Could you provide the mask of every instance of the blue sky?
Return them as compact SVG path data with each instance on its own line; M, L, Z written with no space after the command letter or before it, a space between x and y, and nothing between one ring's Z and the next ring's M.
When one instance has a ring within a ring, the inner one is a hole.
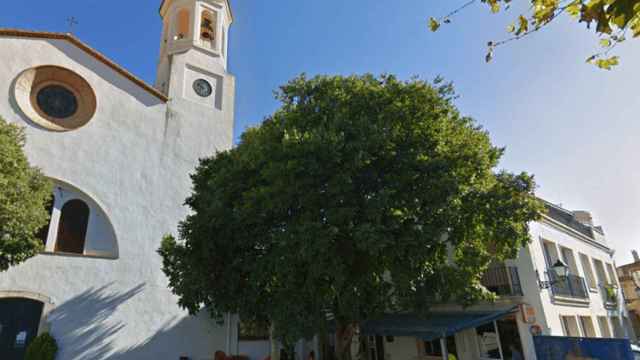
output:
M272 91L299 73L315 74L392 73L404 78L415 75L428 80L439 74L454 82L461 98L456 102L463 113L473 117L490 132L494 143L508 148L501 167L514 171L527 171L536 174L540 196L571 209L591 210L596 222L603 225L609 241L617 250L618 264L629 262L631 248L640 249L640 167L638 163L640 121L640 40L627 42L616 52L623 57L621 66L612 72L601 71L583 63L597 48L597 38L580 27L564 20L529 38L498 49L495 61L488 65L484 63L485 43L505 36L505 28L517 14L492 15L482 6L473 7L455 19L455 23L434 34L427 31L426 18L443 14L460 0L347 0L301 1L231 0L236 20L230 35L230 70L237 78L236 113L236 137L248 126L256 124L278 107ZM151 84L154 80L160 40L159 0L72 0L56 1L34 0L30 1L5 1L0 17L0 26L49 31L68 31L67 18L73 15L80 21L73 31L78 37Z

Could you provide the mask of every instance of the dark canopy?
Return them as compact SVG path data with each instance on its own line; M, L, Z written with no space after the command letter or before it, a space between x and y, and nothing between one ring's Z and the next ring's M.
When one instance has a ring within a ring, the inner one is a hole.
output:
M406 336L419 338L423 340L428 341L440 338L445 338L461 331L492 322L516 311L517 306L506 310L499 310L487 312L473 312L465 311L453 312L431 313L427 318L421 318L413 314L401 314L387 315L378 320L372 320L366 321L361 324L361 332L365 335L396 336Z

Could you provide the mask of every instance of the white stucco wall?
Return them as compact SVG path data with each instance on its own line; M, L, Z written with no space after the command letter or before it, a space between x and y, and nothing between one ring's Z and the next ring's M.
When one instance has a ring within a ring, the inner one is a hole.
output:
M414 360L418 358L418 351L417 342L416 338L412 337L394 337L392 342L387 340L391 340L385 337L384 340L385 356L385 360Z
M628 316L625 307L622 292L618 290L618 303L616 307L606 307L603 300L602 287L595 289L589 289L589 301L583 303L577 302L571 303L554 298L550 290L540 290L537 297L531 288L527 295L527 301L535 305L537 309L537 314L546 335L561 336L565 335L561 321L561 316L588 316L592 318L597 336L602 337L597 316L606 316L611 323L616 317L620 318ZM604 242L592 242L564 228L560 225L553 225L546 221L531 224L531 233L532 241L528 249L533 268L524 269L520 272L528 273L528 279L532 276L531 271L538 271L542 280L548 280L543 276L547 269L542 244L543 239L572 250L577 264L578 276L586 278L579 254L584 254L588 256L595 275L594 260L601 260L605 267L606 274L606 264L614 264L611 251ZM584 332L581 328L581 335L585 336ZM527 281L528 285L532 286L531 281ZM596 281L600 286L600 281Z
M118 240L118 257L113 259L52 255L41 255L0 275L0 292L19 291L40 294L51 299L53 309L48 318L51 331L60 343L60 359L177 359L181 354L196 359L211 358L216 350L227 351L235 346L232 338L227 338L227 325L219 326L205 317L191 318L177 306L177 300L167 288L167 281L161 271L161 260L156 251L164 234L175 233L177 224L188 212L182 205L190 190L190 174L200 158L231 147L233 123L233 78L225 73L216 74L225 80L225 92L219 108L205 107L184 99L173 99L166 104L116 72L66 41L0 37L0 106L0 117L26 127L27 139L26 152L31 163L41 168L47 176L73 185L100 204L112 225ZM12 98L14 79L26 69L43 65L58 65L78 73L88 81L96 93L98 104L97 113L87 125L75 131L56 133L39 127L23 116ZM173 68L179 74L185 69Z
M271 348L271 342L268 340L241 340L238 344L238 354L240 355L247 356L251 360L263 360L270 356Z

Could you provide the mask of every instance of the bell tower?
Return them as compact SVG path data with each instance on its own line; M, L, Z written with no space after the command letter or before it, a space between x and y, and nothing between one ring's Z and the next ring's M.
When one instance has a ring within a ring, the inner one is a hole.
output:
M227 72L227 53L229 28L233 21L229 0L163 0L160 9L163 27L161 41L159 62L155 87L169 98L172 112L177 113L185 122L192 123L197 119L206 119L209 123L199 124L198 131L206 131L206 125L213 126L214 136L219 139L224 139L222 147L231 147L233 132L233 113L235 86L235 78ZM216 150L222 150L219 145Z
M233 20L229 0L163 0L160 10L163 26L160 50L160 56L156 84L156 88L170 97L178 96L172 88L173 83L172 79L176 74L185 70L175 63L175 57L184 54L190 54L186 66L197 67L214 74L226 73L227 65L227 49L229 28Z

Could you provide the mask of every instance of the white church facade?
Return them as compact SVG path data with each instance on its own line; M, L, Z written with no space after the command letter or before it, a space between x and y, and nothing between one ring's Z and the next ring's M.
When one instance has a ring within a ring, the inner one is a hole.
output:
M7 29L0 30L0 116L27 129L26 153L32 165L39 167L54 184L50 224L39 233L46 250L42 254L0 275L0 358L4 360L22 359L25 346L39 333L49 331L59 343L59 359L70 360L93 359L211 359L216 351L233 352L237 347L237 324L230 315L222 325L205 316L191 317L179 307L161 270L161 258L156 252L164 234L175 233L178 223L188 212L182 205L191 188L190 175L201 158L231 148L233 139L234 105L234 77L227 72L227 35L233 20L229 2L225 0L163 0L160 10L163 26L156 85L148 85L72 35Z

